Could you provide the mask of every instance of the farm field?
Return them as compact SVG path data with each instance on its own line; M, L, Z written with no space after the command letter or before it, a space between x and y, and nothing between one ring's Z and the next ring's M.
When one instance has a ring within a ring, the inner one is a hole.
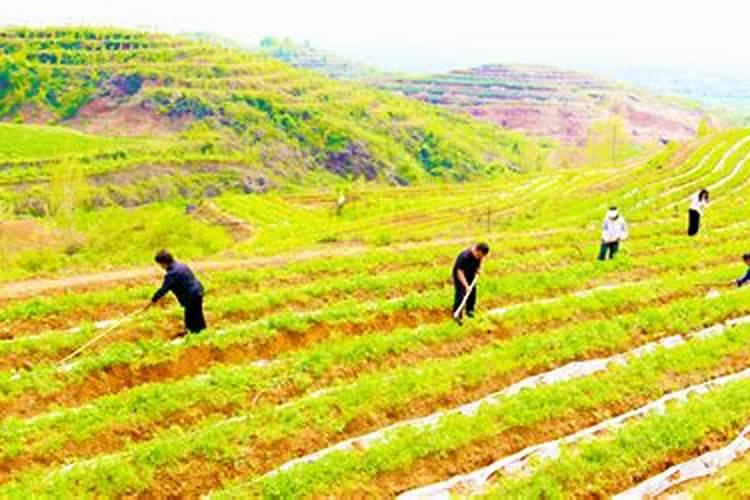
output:
M750 291L728 285L744 272L750 188L750 129L713 128L700 109L615 87L589 76L539 67L482 66L478 70L368 83L330 78L196 35L192 38L108 28L13 28L0 31L0 499L55 498L620 498L727 498L746 493L750 472ZM152 258L163 247L191 266L206 287L207 331L178 338L183 312L172 296L143 311L162 277ZM478 315L457 326L449 313L454 291L449 273L457 252L481 240L492 246L479 283ZM602 218L616 204L629 223L631 235L614 261L597 262ZM686 236L689 197L702 187L712 193L699 236ZM536 98L551 116L533 121L512 107ZM342 60L321 58L316 69L337 66L337 77L355 71ZM268 54L294 56L285 43L267 39ZM627 120L597 121L623 105ZM362 66L362 78L381 78ZM593 161L557 161L568 155Z
M297 498L309 496L435 498L447 495L527 498L600 497L624 493L675 465L729 445L750 422L750 292L721 286L745 272L740 257L748 249L742 237L750 227L743 204L750 191L750 129L719 131L681 144L673 143L651 158L605 167L520 172L461 184L398 186L353 185L341 215L335 215L335 193L311 187L249 195L227 192L210 199L214 211L248 229L239 239L224 222L183 213L174 202L132 209L146 217L191 221L220 240L214 253L197 244L174 250L194 267L207 288L208 331L173 341L181 316L175 301L135 316L158 284L159 273L150 267L153 239L122 240L125 250L144 245L143 253L108 269L96 259L66 259L58 270L4 277L0 294L0 498L81 497ZM450 267L457 252L480 238L493 247L479 284L479 315L459 328L450 318ZM712 499L741 489L748 480L748 457L742 455L714 476L676 485L658 494L685 492ZM629 222L631 236L615 261L596 262L601 219L609 206L616 203ZM712 195L700 235L690 240L685 234L688 197L702 186ZM127 318L117 330L74 359L61 364L59 360L121 318ZM110 224L127 220L128 209L110 211ZM90 247L88 257L100 255L107 247ZM156 142L131 147L162 147Z

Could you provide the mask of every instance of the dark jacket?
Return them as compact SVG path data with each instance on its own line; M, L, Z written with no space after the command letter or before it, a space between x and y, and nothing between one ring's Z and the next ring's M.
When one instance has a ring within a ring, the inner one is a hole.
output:
M204 292L203 286L190 269L186 265L179 262L173 262L168 268L162 285L155 293L152 298L152 302L156 302L169 292L173 292L181 305L186 306L192 299L203 296Z
M463 271L465 278L470 285L475 278L477 270L481 267L481 262L473 255L471 247L461 252L456 259L452 272L454 283L459 283L457 272L459 269Z
M749 268L745 275L741 278L737 280L736 281L738 287L739 287L743 286L749 282L750 282L750 268Z

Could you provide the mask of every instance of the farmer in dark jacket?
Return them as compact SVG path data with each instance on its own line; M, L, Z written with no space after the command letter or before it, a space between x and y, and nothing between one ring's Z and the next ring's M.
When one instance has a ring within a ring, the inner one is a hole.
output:
M459 310L466 294L480 271L482 260L489 254L489 246L485 243L479 243L461 252L458 256L453 267L452 275L454 284L455 291L453 309L454 318L460 325L463 311ZM476 300L476 284L466 300L465 311L468 317L473 317Z
M732 283L738 287L744 286L750 282L750 253L745 253L743 256L743 261L748 267L747 271L743 277L736 280Z
M206 328L202 305L204 292L203 286L190 269L185 264L175 261L172 255L165 250L157 253L155 260L166 272L162 286L155 292L148 307L152 306L170 291L175 295L184 310L184 320L186 332L180 332L179 336L185 335L187 332L198 333Z

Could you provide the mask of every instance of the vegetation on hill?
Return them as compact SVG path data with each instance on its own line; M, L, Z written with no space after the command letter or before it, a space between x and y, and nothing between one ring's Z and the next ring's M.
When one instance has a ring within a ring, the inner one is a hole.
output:
M477 118L531 134L557 138L565 143L586 146L598 123L613 119L621 119L624 133L621 138L621 145L626 148L631 144L688 139L694 136L699 124L706 114L696 107L671 99L660 97L583 73L544 66L521 66L488 65L470 69L454 71L446 74L417 77L384 78L379 85L428 102L465 112Z
M615 148L616 156L627 156L636 145L663 140L685 140L693 136L701 120L708 115L696 107L697 102L663 97L580 72L551 67L490 65L442 74L421 76L399 75L377 72L316 49L308 43L296 43L289 39L266 38L261 43L261 52L298 67L312 69L336 78L356 79L427 102L468 113L478 119L492 122L532 135L558 139L566 144L589 148L600 140L602 127L621 128L619 146ZM579 151L577 161L601 161L598 156L584 155Z
M395 184L406 184L436 179L459 180L542 166L546 160L545 148L517 133L482 124L456 114L358 84L334 81L311 72L295 69L263 55L251 54L200 41L157 34L116 30L75 28L18 29L0 31L0 115L9 121L65 125L97 135L115 136L132 135L162 138L162 143L119 154L107 168L107 173L121 171L147 172L151 179L174 191L182 188L173 180L174 169L200 173L209 170L224 179L210 190L253 189L246 184L330 183L338 179L362 178ZM34 181L47 180L54 170L38 162L33 169ZM30 174L17 170L18 176L30 181ZM158 175L159 168L170 168L168 175ZM82 162L86 151L75 152Z

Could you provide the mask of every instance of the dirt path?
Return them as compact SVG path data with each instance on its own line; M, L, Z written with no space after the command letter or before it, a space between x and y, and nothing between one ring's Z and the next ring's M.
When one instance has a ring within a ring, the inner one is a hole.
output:
M153 279L158 281L163 274L154 266L146 268L134 268L60 278L38 278L8 283L0 285L0 299L22 298L37 295L45 292L111 284L137 280ZM263 267L275 265L280 265L323 257L336 257L354 255L364 252L369 248L365 245L347 244L328 249L309 250L296 253L264 257L256 257L244 259L210 260L192 263L191 267L199 272L228 270L246 267Z

